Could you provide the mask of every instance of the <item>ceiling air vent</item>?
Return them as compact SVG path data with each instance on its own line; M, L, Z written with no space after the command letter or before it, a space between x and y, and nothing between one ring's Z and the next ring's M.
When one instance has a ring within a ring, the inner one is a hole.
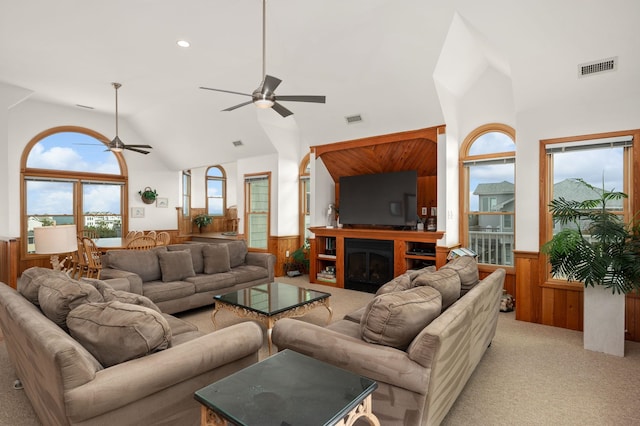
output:
M236 140L238 141L234 141L231 143L235 146L233 147L238 147L243 145L243 142L240 140Z
M614 57L589 63L585 63L578 65L578 73L579 77L582 77L600 73L613 71L617 70L618 57Z
M358 115L354 115L345 117L347 124L352 124L357 123L362 121L362 119L361 115L357 114Z

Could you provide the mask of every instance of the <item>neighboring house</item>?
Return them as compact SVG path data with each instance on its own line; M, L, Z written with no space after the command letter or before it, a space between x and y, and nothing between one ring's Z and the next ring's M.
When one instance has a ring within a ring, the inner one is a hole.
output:
M479 211L484 212L515 212L515 189L514 184L506 181L496 183L488 183L478 184L473 194L479 196ZM476 224L470 224L470 230L497 231L513 231L513 216L509 215L500 215L492 216L480 215L475 217L478 219Z
M109 229L120 228L122 220L121 216L112 213L106 212L84 212L85 228L89 227L96 228L101 226Z

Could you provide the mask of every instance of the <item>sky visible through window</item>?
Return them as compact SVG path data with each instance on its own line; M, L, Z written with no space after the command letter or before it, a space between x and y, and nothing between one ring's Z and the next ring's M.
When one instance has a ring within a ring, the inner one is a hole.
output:
M41 140L31 149L27 161L27 168L35 168L84 172L103 174L120 174L120 168L117 159L114 154L106 149L106 145L89 135L73 132L63 132L53 134ZM56 183L31 181L27 186L27 199L35 201L28 204L28 214L34 215L45 214L68 214L69 209L72 204L70 198L73 194ZM120 213L120 188L115 185L87 185L84 191L84 200L83 211Z
M469 177L469 205L470 211L479 211L479 196L473 194L479 184L490 183L496 183L504 181L514 183L514 164L500 165L495 165L475 166L471 168L472 171ZM489 132L480 136L474 141L469 150L469 155L477 155L515 151L515 145L511 138L505 134L500 132Z

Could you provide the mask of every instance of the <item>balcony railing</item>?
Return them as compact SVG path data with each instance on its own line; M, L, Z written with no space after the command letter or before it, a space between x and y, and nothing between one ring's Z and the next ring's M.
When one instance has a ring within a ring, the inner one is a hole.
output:
M477 259L478 263L490 264L495 265L513 266L513 259L514 237L513 232L496 232L488 231L469 231L469 248L478 254Z

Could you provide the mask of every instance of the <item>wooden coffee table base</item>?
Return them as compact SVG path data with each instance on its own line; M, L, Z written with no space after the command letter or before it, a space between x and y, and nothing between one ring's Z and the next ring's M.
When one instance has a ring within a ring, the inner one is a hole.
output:
M230 311L239 317L255 320L263 324L267 329L269 354L272 355L272 340L271 335L273 327L277 320L284 318L291 318L304 316L313 309L323 306L328 310L329 316L327 320L328 325L331 321L333 312L329 302L330 298L328 297L323 299L314 301L297 306L272 315L268 315L243 307L227 303L221 300L216 300L214 308L211 315L211 319L215 330L216 324L215 318L217 313L222 309Z
M363 400L351 411L342 419L335 424L335 426L353 426L358 419L366 419L371 426L380 426L379 420L377 418L372 412L372 405L371 394ZM201 426L230 426L229 422L214 411L203 405L201 407Z

